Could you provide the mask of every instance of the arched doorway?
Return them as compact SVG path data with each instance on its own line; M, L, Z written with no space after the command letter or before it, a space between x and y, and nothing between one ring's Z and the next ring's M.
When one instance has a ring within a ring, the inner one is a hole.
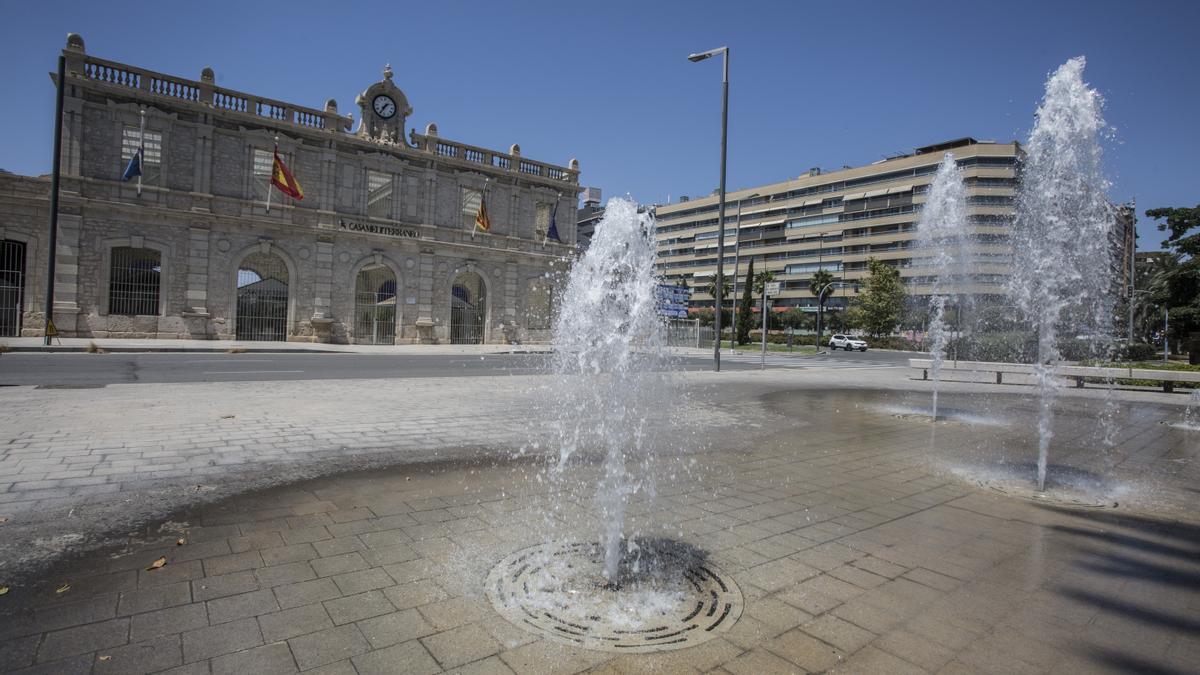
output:
M281 257L273 253L256 252L247 256L240 264L237 275L236 339L249 341L283 341L287 339L289 274L286 264Z
M465 272L456 276L452 284L450 328L450 340L452 344L481 344L484 340L486 313L486 289L480 276L473 272Z
M20 337L26 270L26 246L24 242L5 239L0 241L0 337Z
M394 344L395 339L397 300L397 279L391 269L381 264L368 264L359 271L356 282L354 336L357 344Z

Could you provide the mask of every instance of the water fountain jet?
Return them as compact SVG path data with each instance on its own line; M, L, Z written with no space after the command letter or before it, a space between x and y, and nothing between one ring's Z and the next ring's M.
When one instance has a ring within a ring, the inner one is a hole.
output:
M944 316L947 297L954 283L963 284L969 258L968 240L969 236L966 208L966 191L962 173L950 152L944 158L932 183L917 229L919 248L924 252L932 252L930 265L936 272L929 301L931 316L928 333L931 339L930 351L932 362L931 372L933 384L932 417L935 422L938 418L938 398L941 369L945 358L947 338ZM963 308L961 300L956 309L960 317ZM959 293L959 297L969 299L971 295Z
M1038 427L1039 441L1037 468L1038 490L1044 489L1058 383L1056 372L1062 357L1057 343L1061 327L1086 326L1092 333L1111 330L1109 237L1115 218L1106 194L1109 184L1102 173L1100 135L1107 128L1101 114L1101 96L1083 82L1084 57L1074 58L1061 66L1048 78L1044 97L1037 110L1035 126L1026 147L1013 236L1014 270L1008 289L1018 306L1037 331L1037 378L1040 398Z

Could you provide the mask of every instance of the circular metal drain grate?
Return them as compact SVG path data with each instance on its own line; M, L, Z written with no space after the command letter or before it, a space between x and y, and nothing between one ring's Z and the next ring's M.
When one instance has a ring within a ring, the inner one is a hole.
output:
M518 551L500 561L487 578L487 594L497 612L518 627L563 643L590 649L622 653L643 653L685 648L704 642L730 629L740 617L744 600L738 587L690 545L662 540L643 544L623 556L619 589L605 587L601 576L604 554L599 545L588 543L546 543Z
M1052 488L1044 492L1039 492L1031 486L1020 486L1001 484L990 481L976 481L977 485L997 493L1039 503L1049 503L1075 507L1098 508L1119 508L1119 502L1100 498L1084 494L1075 494Z

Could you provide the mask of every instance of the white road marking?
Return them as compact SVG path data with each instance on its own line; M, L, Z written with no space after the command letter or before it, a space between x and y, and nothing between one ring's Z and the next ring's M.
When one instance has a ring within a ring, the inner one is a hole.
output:
M303 373L303 370L257 370L255 371L205 371L201 374L258 374L281 373Z

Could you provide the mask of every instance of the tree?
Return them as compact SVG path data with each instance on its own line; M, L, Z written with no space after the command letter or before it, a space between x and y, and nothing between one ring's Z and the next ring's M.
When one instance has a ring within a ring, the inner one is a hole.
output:
M819 304L823 304L824 300L829 297L819 298L820 291L826 286L834 281L833 275L828 271L822 268L817 271L810 280L810 291L814 297L818 297Z
M713 278L703 287L703 291L715 299L718 280L720 280L722 291L722 300L728 298L732 292L730 279L722 274L714 274Z
M1170 252L1156 268L1149 284L1149 299L1162 310L1168 311L1170 322L1170 341L1177 346L1183 346L1195 332L1200 332L1200 205L1190 208L1159 208L1147 210L1145 216L1155 219L1166 219L1156 225L1160 231L1169 232L1169 236L1161 245ZM1188 347L1194 363L1200 360L1200 338L1192 340Z
M813 327L815 318L811 313L805 312L799 308L791 308L779 314L779 322L784 328L799 329L808 329Z
M738 344L747 344L749 340L749 335L753 325L752 307L753 303L752 296L754 273L754 258L750 257L743 294L738 310L738 315L736 331L736 339Z
M857 304L857 309L861 312L860 327L873 337L889 335L898 323L904 310L906 291L900 279L899 270L871 257L868 262L869 272L865 291Z

